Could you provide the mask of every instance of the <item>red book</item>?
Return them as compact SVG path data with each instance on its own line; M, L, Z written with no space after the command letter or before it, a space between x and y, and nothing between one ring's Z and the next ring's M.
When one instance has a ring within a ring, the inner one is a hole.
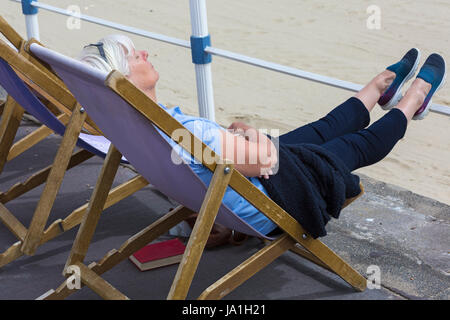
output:
M168 265L179 263L181 260L185 250L185 245L177 238L173 239L149 244L136 252L128 258L142 271L144 271Z

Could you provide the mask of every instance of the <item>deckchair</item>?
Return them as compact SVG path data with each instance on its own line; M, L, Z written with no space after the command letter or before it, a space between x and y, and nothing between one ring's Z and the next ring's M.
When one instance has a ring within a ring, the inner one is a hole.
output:
M11 47L15 48L17 52L43 72L47 78L51 78L54 82L47 85L44 92L33 82L22 76L22 79L32 88L37 89L36 93L41 92L40 99L45 102L46 107L53 113L61 116L61 121L67 123L69 117L75 101L64 85L54 74L27 52L26 47L27 43L0 15L0 33L8 40ZM8 97L7 103L5 101L5 115L2 117L0 125L0 174L5 164L44 139L44 138L53 133L47 126L43 125L38 129L25 136L24 138L14 144L13 143L15 137L24 111L22 107L16 103L12 97ZM85 131L93 135L99 135L101 133L92 121L88 117L84 125ZM44 101L45 96L50 100ZM64 117L63 113L67 114ZM56 96L58 100L54 99Z
M85 112L66 88L59 85L61 81L47 69L30 56L25 56L14 50L4 42L0 40L0 83L9 94L7 109L2 117L2 123L7 127L2 127L0 141L12 141L17 130L17 126L10 129L11 121L6 121L8 114L17 116L14 121L19 121L24 108L46 126L39 129L60 134L63 138L57 154L52 165L34 174L23 183L18 183L5 192L0 193L0 220L19 240L0 255L0 267L18 258L24 254L32 255L38 246L48 241L79 224L83 213L88 208L86 204L74 210L63 220L59 219L54 222L44 231L55 198L64 176L65 171L96 155L104 158L110 142L101 135L92 135L80 133L87 117ZM28 229L5 207L6 203L46 182L45 186ZM142 176L137 176L115 188L108 194L107 208L149 184ZM57 110L58 118L36 97L35 92L62 108ZM72 154L76 143L82 149ZM97 126L90 120L92 124L91 128ZM25 82L32 87L32 92ZM123 158L124 163L128 162Z
M357 290L365 290L367 280L320 241L311 237L297 221L257 188L234 168L233 163L220 157L193 135L188 139L171 134L176 130L185 128L117 71L108 74L36 44L31 44L31 51L42 60L48 63L64 82L106 136L112 143L76 238L63 272L67 277L74 266L79 267L81 282L105 299L128 299L125 295L99 276L113 267L184 219L193 212L199 213L182 259L168 295L168 299L182 299L186 297L210 231L214 222L249 235L268 239L272 242L204 291L199 298L204 299L215 299L223 297L286 251L295 248L299 243L304 250L294 250L303 256L338 275ZM127 240L119 249L108 252L100 261L85 265L84 259L96 227L107 190L105 186L110 185L122 153L135 168L161 192L178 202L180 206L166 214L155 222ZM249 225L222 203L222 197L229 186L274 222L283 230L282 235L274 239L263 235ZM168 136L214 173L208 187L181 158L171 161L178 155L172 151ZM40 298L46 299L61 299L76 291L68 289L67 279L55 290L51 290ZM212 162L203 160L205 154L211 155ZM347 199L347 204L357 198Z

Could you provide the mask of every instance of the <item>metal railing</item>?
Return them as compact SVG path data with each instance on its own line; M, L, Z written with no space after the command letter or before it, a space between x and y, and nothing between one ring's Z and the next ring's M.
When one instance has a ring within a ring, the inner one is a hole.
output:
M174 45L186 48L191 49L193 55L197 54L192 47L192 36L190 41L175 38L116 23L103 19L82 14L75 15L69 10L60 8L36 1L28 0L10 0L10 1L22 3L23 12L26 17L27 29L28 37L39 38L38 24L37 19L37 8L63 15L74 17L78 19L133 34ZM355 92L361 90L363 86L361 85L338 79L321 75L247 56L213 47L207 44L200 48L200 54L208 54L263 68L334 87ZM200 116L214 120L214 102L212 98L212 86L210 66L211 62L197 63L196 65L197 92L199 104ZM191 16L191 21L193 33L193 37L203 39L209 37L208 32L205 0L190 0ZM433 103L429 110L443 115L450 116L450 107Z

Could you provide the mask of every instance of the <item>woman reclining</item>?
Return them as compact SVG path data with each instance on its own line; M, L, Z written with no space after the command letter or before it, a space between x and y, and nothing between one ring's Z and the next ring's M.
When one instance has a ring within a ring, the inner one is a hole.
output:
M410 49L399 61L376 76L356 94L330 111L325 117L277 137L270 137L242 122L234 122L226 129L211 120L183 114L179 107L169 108L159 104L166 111L223 158L233 160L236 169L249 179L253 184L289 213L315 238L326 235L325 226L331 217L338 218L345 199L360 194L359 177L351 173L356 169L374 164L383 159L403 136L410 121L423 119L429 111L432 97L443 84L445 76L445 62L439 54L433 54L428 57L403 99L400 94L402 87L416 72L420 58L419 49ZM80 55L80 60L104 71L119 70L138 88L157 103L156 86L160 76L148 59L148 53L144 50L137 50L130 39L121 35L112 35L101 39L98 43L85 46ZM280 231L274 223L229 187L223 199L224 204L263 235L272 235ZM184 158L207 186L212 176L211 172L197 161L184 154ZM214 246L228 240L231 231L215 224L208 246ZM370 113L377 103L388 112L370 126ZM168 142L176 148L176 143L167 137ZM195 217L188 219L192 226Z

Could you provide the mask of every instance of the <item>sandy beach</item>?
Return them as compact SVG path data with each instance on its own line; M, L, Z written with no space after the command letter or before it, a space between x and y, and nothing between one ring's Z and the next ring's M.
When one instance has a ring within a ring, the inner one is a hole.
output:
M207 0L208 22L213 46L219 48L363 85L389 65L396 62L409 48L416 47L422 51L422 64L430 53L437 52L450 62L450 0L412 1L394 1L380 0L372 1L350 0L344 2L315 0L302 1L290 0L261 0L229 1ZM213 81L217 122L225 126L238 119L261 129L278 129L283 133L322 117L334 107L350 97L353 93L227 60L213 56ZM405 188L419 194L450 204L450 118L431 112L425 120L412 122L403 138L386 158L374 165L356 170L373 178ZM188 40L191 32L189 9L189 1L159 1L137 0L132 2L121 0L112 1L100 0L46 0L42 2L64 8L77 4L82 13L181 39ZM159 72L158 101L169 106L179 105L185 113L198 114L194 70L189 50L136 36L130 35L137 47L149 50L149 58ZM75 57L84 45L95 42L103 36L117 31L82 21L79 29L67 28L67 17L40 10L39 19L41 42L53 49ZM22 36L26 37L25 24L20 5L8 0L1 0L0 13ZM369 29L366 22L370 15L366 9L375 4L380 10L380 29ZM432 101L450 107L450 87L445 84ZM371 123L380 118L385 112L377 106L371 115Z

